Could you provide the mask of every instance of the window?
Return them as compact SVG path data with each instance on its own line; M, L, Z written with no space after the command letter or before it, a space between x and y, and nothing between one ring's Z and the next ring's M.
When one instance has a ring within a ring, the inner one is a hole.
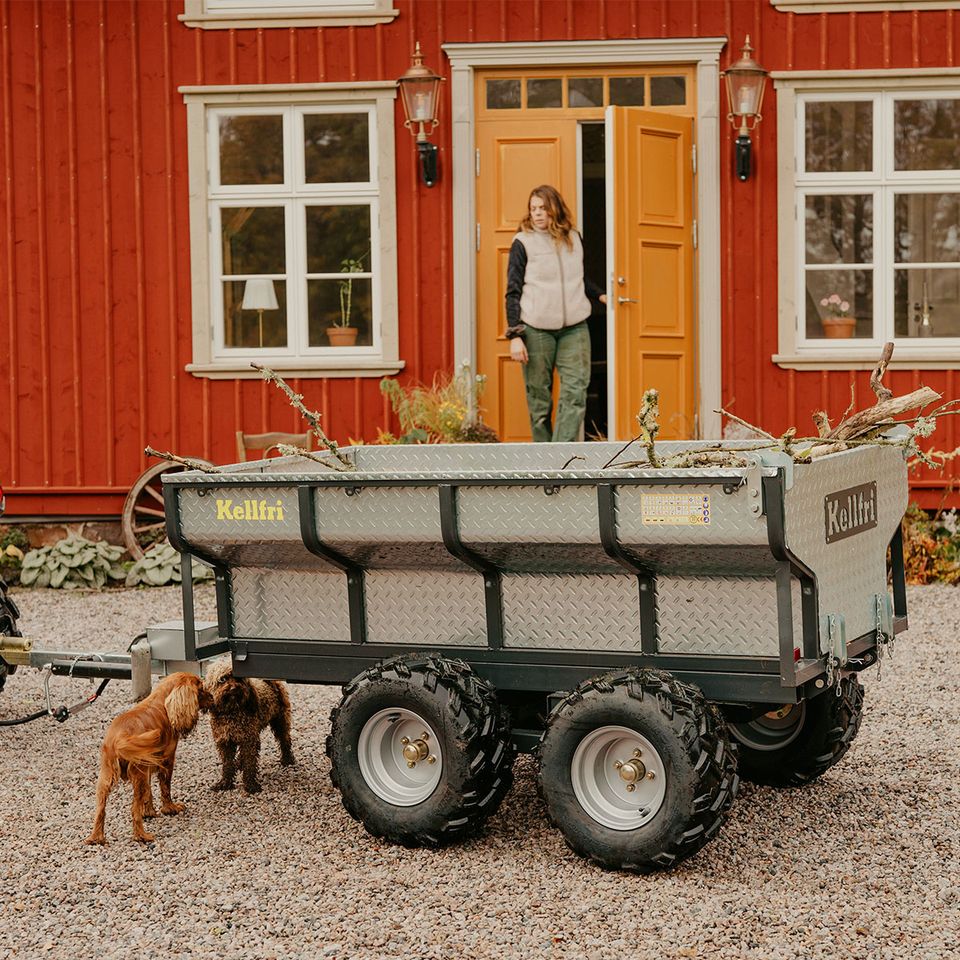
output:
M390 22L399 12L392 7L392 0L184 0L184 13L179 17L187 26L205 29L252 28L311 26L366 25Z
M304 375L333 371L378 374L398 371L393 146L393 85L373 84L381 90L359 90L350 95L341 88L253 94L249 95L187 92L191 161L191 218L194 324L194 362L187 368L202 375L235 375L246 371L252 359Z
M796 164L788 182L781 172L780 236L781 327L779 360L788 365L806 358L875 359L883 342L894 339L902 359L944 359L943 350L960 350L960 89L922 88L871 90L856 87L843 90L793 90L794 117L791 148Z

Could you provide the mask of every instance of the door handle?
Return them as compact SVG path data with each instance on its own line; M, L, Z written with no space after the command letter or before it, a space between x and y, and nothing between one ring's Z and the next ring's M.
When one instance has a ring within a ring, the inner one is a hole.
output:
M637 299L619 296L618 296L617 300L618 304L631 303L638 303L641 302Z

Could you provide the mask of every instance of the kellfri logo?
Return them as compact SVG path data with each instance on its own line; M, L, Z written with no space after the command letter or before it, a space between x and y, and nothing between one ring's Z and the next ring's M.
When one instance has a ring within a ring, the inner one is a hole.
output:
M284 510L282 501L278 499L274 505L268 505L265 500L243 500L236 503L233 499L218 499L216 500L217 520L231 520L257 522L282 521L284 517Z
M825 498L825 539L828 544L854 535L877 526L877 495L876 482L871 482L829 494Z

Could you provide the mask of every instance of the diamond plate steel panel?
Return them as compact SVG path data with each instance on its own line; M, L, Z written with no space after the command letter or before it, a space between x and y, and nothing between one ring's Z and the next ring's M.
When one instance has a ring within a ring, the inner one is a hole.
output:
M876 615L874 595L887 592L885 557L889 541L900 523L907 504L908 494L906 466L900 451L892 448L862 447L855 450L825 457L811 464L797 466L794 487L785 494L786 541L791 550L817 574L819 593L819 615L840 614L844 616L848 641L875 629ZM824 502L827 495L870 481L877 481L877 526L827 545L824 518Z
M322 541L341 540L388 542L407 542L430 541L442 543L438 490L436 486L422 487L362 488L349 495L346 489L325 488L315 491L318 533Z
M617 576L556 574L552 575L509 575L503 577L504 629L504 647L520 648L585 649L612 651L637 651L641 650L639 603L639 588L637 578L626 574Z
M233 620L232 635L240 638L296 639L338 642L350 642L349 616L346 577L342 572L327 573L316 570L276 570L248 567L236 567L231 571Z
M779 646L776 585L774 580L767 578L743 577L710 578L660 577L657 581L657 605L660 652L667 653L698 654L713 656L779 656Z
M759 501L751 497L747 486L742 487L727 495L719 485L684 485L664 487L622 486L616 491L619 538L626 545L673 544L696 545L711 544L746 545L767 545L766 517L751 512L750 505ZM642 496L651 493L670 495L706 494L710 497L711 513L710 524L701 526L661 525L643 525Z
M261 540L282 541L300 541L298 492L296 487L268 487L252 485L248 487L208 491L205 487L185 488L179 492L181 530L188 541L200 546ZM240 511L240 519L232 517L233 511ZM267 519L269 507L274 509L271 519ZM277 507L283 516L278 516Z
M468 544L475 541L509 543L539 542L600 543L596 486L563 486L549 496L541 486L509 487L462 487L457 494L461 536Z
M372 571L365 576L368 639L370 643L429 645L462 645L487 646L483 576L477 572L461 573L448 572L426 577L418 570Z

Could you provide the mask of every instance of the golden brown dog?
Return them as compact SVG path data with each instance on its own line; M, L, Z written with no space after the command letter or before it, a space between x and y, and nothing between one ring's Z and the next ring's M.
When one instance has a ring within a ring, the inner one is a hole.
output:
M230 661L222 660L212 665L206 674L205 685L212 698L210 710L210 725L222 764L222 778L213 786L213 790L228 790L234 787L238 751L244 791L257 794L261 789L258 777L258 765L261 731L269 725L281 749L280 764L286 766L294 764L290 738L291 714L290 702L285 686L281 681L234 677Z
M104 828L108 795L119 780L128 780L133 788L132 814L133 834L137 841L149 843L155 838L144 830L143 818L157 816L152 799L150 779L157 771L161 793L161 813L173 815L182 811L185 805L172 801L171 783L178 740L195 728L201 711L209 710L211 699L199 677L182 672L170 675L159 682L149 696L132 708L116 717L107 730L101 750L100 771L97 788L97 806L93 830L85 842L89 844L106 844Z

